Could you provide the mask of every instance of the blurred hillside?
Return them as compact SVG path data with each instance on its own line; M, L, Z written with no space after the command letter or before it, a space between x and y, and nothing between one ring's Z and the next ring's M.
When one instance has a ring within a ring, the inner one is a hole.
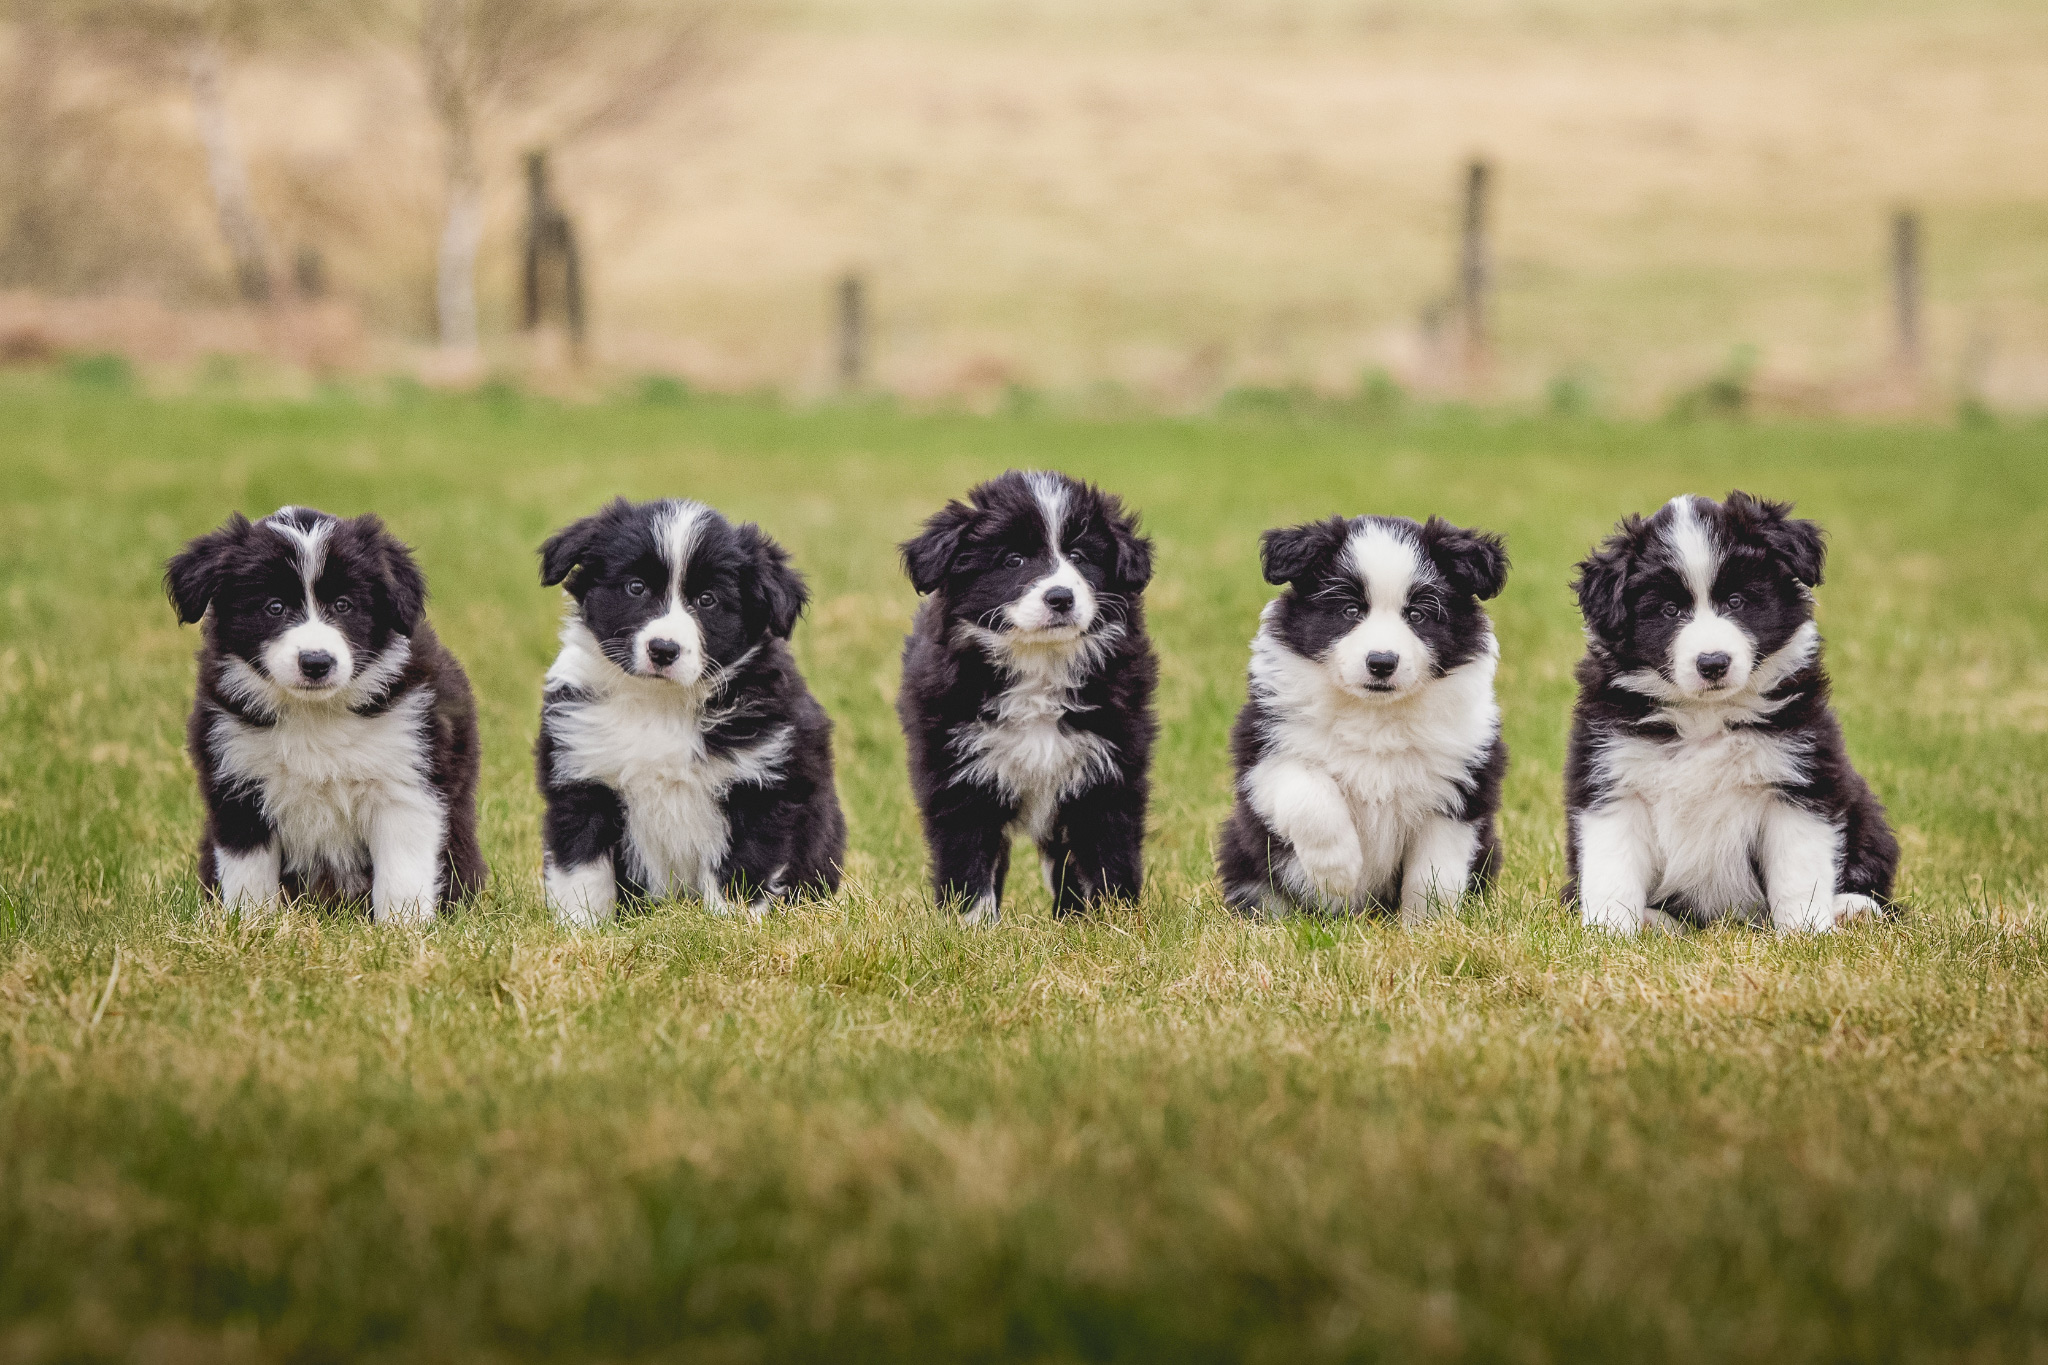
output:
M667 369L706 385L822 392L832 380L831 285L850 269L865 276L872 305L874 383L909 395L991 400L1013 385L1067 392L1113 389L1168 409L1201 406L1231 386L1304 384L1344 392L1377 367L1411 388L1523 401L1558 388L1613 409L1654 408L1754 346L1763 387L1785 406L1858 409L1890 402L1887 230L1896 207L1917 207L1926 229L1927 387L1941 405L1966 392L2011 409L2048 407L2048 5L2021 0L811 0L757 17L724 36L702 76L636 124L557 148L554 180L582 235L592 287L593 355L613 369ZM225 306L233 292L186 100L69 39L58 54L26 51L18 26L9 39L12 147L4 153L0 286L46 295L147 296L178 310ZM361 340L328 348L350 365L393 365L432 335L439 150L417 79L391 51L367 44L240 53L224 77L255 193L282 253L316 252L324 290L360 316ZM1440 317L1452 280L1460 168L1476 153L1495 167L1495 361L1476 385L1447 364ZM479 277L488 350L501 363L527 363L515 322L521 154L544 118L487 130L488 210Z

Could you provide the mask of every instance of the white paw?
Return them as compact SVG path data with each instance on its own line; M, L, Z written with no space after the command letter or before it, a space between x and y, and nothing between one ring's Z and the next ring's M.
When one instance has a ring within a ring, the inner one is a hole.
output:
M1585 928L1601 930L1625 936L1633 936L1642 930L1649 921L1650 911L1618 901L1611 901L1604 904L1582 902L1582 923Z
M373 905L372 919L374 923L404 926L418 926L432 923L435 918L435 903L432 897L409 896L390 900L381 905Z
M615 909L610 902L596 902L584 900L558 902L550 900L550 907L557 923L565 928L584 929L596 928L612 918Z
M992 926L1000 921L1000 904L993 895L985 895L978 898L960 914L960 921L963 925L971 927Z
M1840 925L1859 919L1875 919L1881 916L1881 909L1872 897L1854 893L1840 893L1833 898L1833 913L1835 924Z

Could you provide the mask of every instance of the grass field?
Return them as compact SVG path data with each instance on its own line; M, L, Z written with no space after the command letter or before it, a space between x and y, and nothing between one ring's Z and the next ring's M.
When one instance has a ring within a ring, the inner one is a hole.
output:
M1419 414L1398 423L984 419L703 402L562 407L513 395L267 406L102 396L13 381L0 400L0 1360L1028 1359L2035 1360L2048 1348L2048 429L1648 426ZM1795 942L1741 930L1627 944L1585 935L1560 908L1559 767L1578 636L1568 566L1620 512L1734 485L1795 499L1834 534L1822 615L1850 746L1901 827L1908 919ZM833 716L854 848L845 893L753 926L670 905L588 935L558 932L541 909L529 750L558 611L532 553L548 529L615 493L700 495L789 544L817 593L797 651ZM234 508L261 514L286 501L383 514L418 550L435 589L431 617L475 679L484 730L483 830L497 880L479 904L420 932L311 912L240 924L202 908L192 879L198 800L180 747L196 632L177 628L157 586L163 558ZM1220 910L1206 848L1229 795L1224 743L1258 606L1257 532L1328 511L1438 512L1507 533L1516 568L1496 611L1510 744L1504 882L1460 919L1411 934L1367 922L1243 925ZM1026 877L1000 930L964 932L929 911L890 699L910 598L892 548L938 500L1007 465L1057 465L1125 492L1159 545L1150 614L1164 666L1149 889L1139 909L1059 923Z

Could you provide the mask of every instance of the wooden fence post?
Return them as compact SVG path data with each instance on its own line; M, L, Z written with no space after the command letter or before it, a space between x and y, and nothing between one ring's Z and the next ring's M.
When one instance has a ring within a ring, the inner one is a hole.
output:
M1923 358L1922 311L1921 231L1918 213L1904 208L1894 215L1891 238L1891 266L1894 312L1896 364L1903 373L1916 376L1921 370Z
M863 381L866 358L866 300L863 280L856 274L849 274L840 281L837 291L837 319L838 373L841 386L847 389L857 389Z
M1488 202L1491 174L1487 161L1476 159L1469 164L1465 179L1458 277L1458 302L1467 380L1476 379L1485 366L1489 350L1488 297L1491 280L1488 237Z

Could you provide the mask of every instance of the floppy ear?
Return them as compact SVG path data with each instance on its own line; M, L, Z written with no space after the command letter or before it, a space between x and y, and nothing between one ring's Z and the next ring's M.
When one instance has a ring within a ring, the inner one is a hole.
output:
M243 543L252 525L240 512L234 512L220 528L194 539L167 563L163 583L181 624L198 622L204 615L231 554Z
M1793 503L1764 500L1735 489L1728 496L1725 505L1748 525L1749 531L1765 544L1792 572L1797 579L1809 587L1821 585L1825 555L1824 531L1816 522L1791 517Z
M1115 574L1122 583L1134 589L1141 589L1148 584L1152 575L1152 541L1138 532L1136 518L1118 506L1113 509L1109 522L1116 544Z
M1509 567L1509 560L1501 537L1490 532L1456 527L1440 517L1432 516L1422 530L1423 547L1434 565L1455 591L1485 600L1495 597L1503 589Z
M575 522L555 533L540 547L542 586L564 584L571 593L580 596L583 585L581 574L571 579L572 574L584 560L605 525L631 508L624 498L616 498L598 512Z
M906 573L918 594L928 594L939 587L949 572L963 536L981 514L972 507L956 500L949 503L927 520L921 534L899 546Z
M747 523L738 528L738 538L752 565L750 595L757 599L760 611L765 612L767 628L776 637L789 638L810 597L803 577L790 564L787 552L755 524Z
M1326 564L1341 548L1349 532L1349 524L1343 517L1333 516L1327 520L1268 530L1261 537L1261 562L1265 580L1274 585L1296 582Z
M374 514L365 514L352 520L353 533L364 543L379 548L382 562L382 588L400 633L409 636L416 631L423 613L428 593L424 576L409 548L389 534L382 520Z
M1573 585L1585 623L1603 640L1616 641L1627 631L1629 616L1627 597L1628 580L1644 535L1645 523L1639 515L1631 514L1619 524L1616 531L1576 566L1577 572Z

